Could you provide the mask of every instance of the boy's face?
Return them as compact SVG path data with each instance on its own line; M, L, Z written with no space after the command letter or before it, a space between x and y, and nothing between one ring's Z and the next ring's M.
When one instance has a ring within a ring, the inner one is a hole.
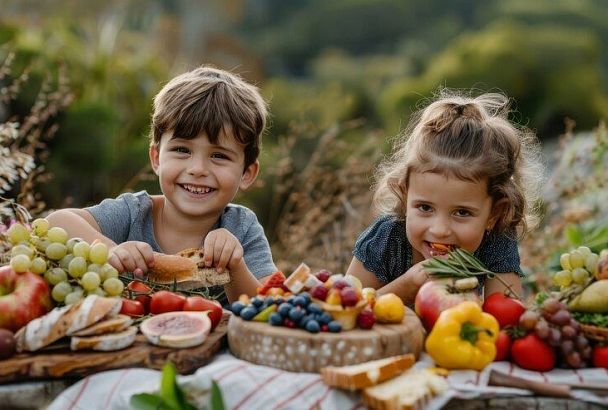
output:
M247 189L255 180L260 166L257 161L249 166L243 172L244 156L244 146L240 144L231 136L221 133L218 140L218 144L211 144L206 135L202 134L193 139L187 139L173 138L173 132L167 132L162 136L158 146L151 146L149 152L152 166L159 179L161 189L166 198L177 211L190 217L218 216L227 204L232 201L239 189Z
M492 198L487 194L487 181L471 182L435 173L419 173L415 172L410 175L407 194L406 229L408 239L414 250L415 262L423 260L446 253L446 249L453 248L461 248L473 252L479 247L483 239L485 230L493 227L492 210Z

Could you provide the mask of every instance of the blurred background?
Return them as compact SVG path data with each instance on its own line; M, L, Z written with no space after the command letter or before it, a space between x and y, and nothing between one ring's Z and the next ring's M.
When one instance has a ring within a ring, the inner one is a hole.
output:
M264 137L261 176L256 187L237 199L255 210L269 237L278 266L289 272L303 260L313 267L345 271L355 239L370 220L370 186L373 169L415 109L441 87L504 92L513 99L513 120L536 131L544 147L548 166L543 225L522 243L522 257L532 285L541 285L552 261L561 250L584 243L596 249L608 246L607 190L608 136L602 122L608 115L608 3L601 0L495 0L479 1L403 0L225 0L37 1L0 1L0 117L2 144L0 171L0 196L25 206L34 217L65 206L82 207L125 192L145 189L154 194L160 190L148 167L147 147L152 98L171 77L205 63L234 71L259 86L271 109L270 127ZM12 211L5 207L3 218Z

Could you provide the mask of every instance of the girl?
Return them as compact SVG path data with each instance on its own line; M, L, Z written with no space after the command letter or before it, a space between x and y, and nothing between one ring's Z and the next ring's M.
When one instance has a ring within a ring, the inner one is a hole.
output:
M516 128L507 118L509 111L508 98L501 94L485 94L473 99L443 90L438 99L414 115L402 139L397 141L393 154L380 165L375 187L374 204L381 214L357 239L348 272L358 277L365 287L378 288L378 294L396 293L409 305L413 305L417 290L430 278L422 266L425 260L459 247L474 253L489 270L501 274L501 278L517 293L521 292L519 257L516 239L536 223L533 205L538 195L542 171L537 140L530 131ZM485 281L485 295L504 290L504 286L496 279Z

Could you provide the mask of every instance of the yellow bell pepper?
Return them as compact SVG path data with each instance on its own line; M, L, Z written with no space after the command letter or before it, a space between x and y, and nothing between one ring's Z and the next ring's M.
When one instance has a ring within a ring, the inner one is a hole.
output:
M480 370L493 361L496 355L496 348L495 344L499 331L499 324L493 316L483 312L477 303L470 301L466 301L442 312L427 338L425 345L427 353L433 358L437 365L450 369L469 369Z

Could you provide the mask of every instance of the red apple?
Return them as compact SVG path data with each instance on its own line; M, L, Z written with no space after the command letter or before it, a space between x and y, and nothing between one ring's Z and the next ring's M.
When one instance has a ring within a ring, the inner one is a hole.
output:
M452 279L444 279L442 280L436 280L425 283L419 290L415 299L415 311L421 319L426 330L430 332L441 312L462 302L469 300L477 302L481 305L481 301L475 290L464 292L451 292Z
M51 300L49 287L43 279L39 276L30 272L21 273L17 273L8 265L0 268L0 313L0 328L4 328L12 331L16 331L28 323L32 320L45 314L53 307Z

